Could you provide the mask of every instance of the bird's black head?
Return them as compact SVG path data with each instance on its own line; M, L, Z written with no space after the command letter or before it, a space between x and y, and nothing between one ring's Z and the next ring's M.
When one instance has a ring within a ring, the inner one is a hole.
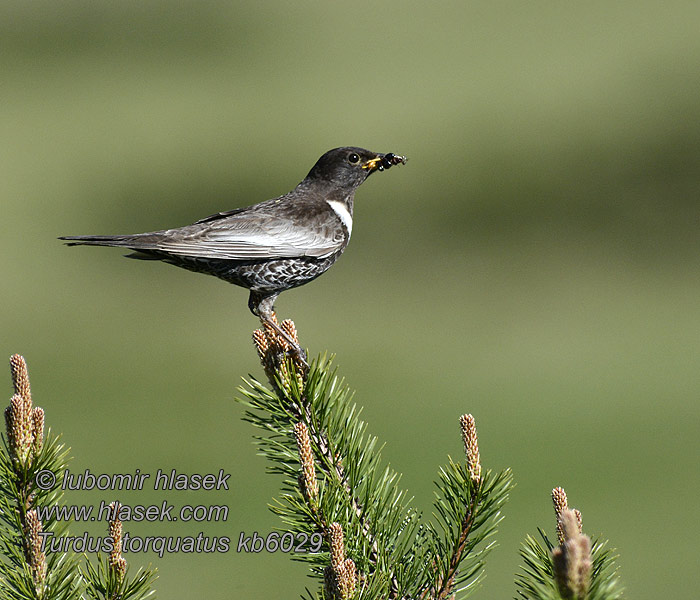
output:
M337 187L350 191L356 188L374 171L387 169L396 164L400 163L405 164L406 158L392 153L386 154L381 154L357 147L339 147L331 150L322 155L308 174L305 180L320 181L326 181Z

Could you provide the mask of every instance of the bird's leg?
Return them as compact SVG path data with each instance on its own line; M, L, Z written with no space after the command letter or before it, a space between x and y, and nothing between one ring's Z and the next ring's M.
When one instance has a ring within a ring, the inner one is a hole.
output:
M295 355L307 370L309 366L306 360L306 355L297 341L296 341L278 325L276 316L274 312L274 303L279 293L274 293L270 294L251 290L248 303L251 311L254 315L258 316L264 327L269 327L283 343L279 344L282 349Z

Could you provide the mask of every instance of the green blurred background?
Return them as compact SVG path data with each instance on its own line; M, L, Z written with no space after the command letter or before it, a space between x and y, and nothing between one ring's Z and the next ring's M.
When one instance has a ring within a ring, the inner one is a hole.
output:
M132 523L132 535L228 535L234 548L229 554L129 555L134 565L153 560L160 570L159 598L297 597L309 583L305 567L282 555L240 555L234 550L240 532L269 532L280 523L266 508L279 487L252 445L253 432L233 399L243 374L262 375L249 336L255 325L243 290L165 265L125 261L118 250L66 248L55 237L72 234L129 233L182 225L217 211L255 203L290 190L326 149L349 144L409 155L409 164L372 177L357 193L353 242L339 263L319 281L280 297L279 314L294 319L311 354L333 351L373 432L386 442L384 458L400 472L418 507L429 513L438 465L461 452L457 418L466 411L477 417L484 465L491 468L513 467L516 483L479 598L512 598L519 542L538 526L554 530L549 490L560 484L583 515L586 532L606 536L620 553L621 572L630 598L695 597L700 584L697 566L700 409L700 257L700 2L298 3L41 1L1 3L0 10L1 235L0 348L27 356L36 401L73 450L72 470L102 473L167 470L232 473L229 492L69 493L73 503L118 499L125 503L228 504L229 522L206 525Z

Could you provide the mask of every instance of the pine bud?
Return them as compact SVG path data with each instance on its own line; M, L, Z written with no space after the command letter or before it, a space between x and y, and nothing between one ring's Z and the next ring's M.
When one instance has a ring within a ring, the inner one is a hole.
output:
M263 321L263 328L267 338L270 346L275 345L279 347L283 351L286 349L285 346L286 341L279 336L277 332L273 326L267 321ZM276 324L278 324L277 315L273 312L270 318L270 320Z
M27 407L31 407L31 393L27 366L24 357L18 354L15 354L10 357L10 366L15 394L17 394L23 398Z
M355 592L357 581L356 565L352 559L347 558L345 562L345 590L346 598L352 598Z
M124 579L127 565L126 561L122 555L123 529L122 522L119 517L119 513L121 506L119 502L113 502L109 505L111 517L109 521L109 534L113 541L113 545L108 558L109 570L116 574L118 583L121 584Z
M355 564L351 559L345 557L345 550L343 532L341 525L335 521L329 527L327 533L329 539L331 564L330 569L330 574L328 571L324 572L326 583L326 589L331 588L335 600L349 600L353 595L355 591L357 583L357 576Z
M294 324L293 320L289 319L284 319L280 325L280 328L298 345L298 335L295 324Z
M552 490L552 498L557 526L557 535L559 543L563 543L565 539L561 524L561 517L564 511L568 509L568 502L566 493L562 487L557 487Z
M460 417L460 425L462 437L467 458L467 466L472 482L476 484L481 480L481 471L480 456L478 444L477 432L474 417L470 414L465 414Z
M302 469L302 477L303 485L302 490L306 498L310 503L315 504L318 498L318 486L316 476L314 460L307 424L300 422L294 425L294 432L297 444L300 462Z
M34 407L32 411L32 425L33 447L32 451L35 458L40 453L43 446L44 434L44 410L40 407Z
M42 526L36 510L32 509L26 513L25 528L25 553L36 587L42 587L46 577L47 566L45 553L42 550L43 538L40 534L42 533Z
M592 566L591 549L591 539L579 531L579 521L574 510L564 509L559 520L565 541L552 550L552 560L555 578L561 596L566 599L584 600L590 585L590 578Z
M25 359L19 353L10 357L10 367L15 393L10 401L10 405L5 411L6 430L11 454L15 460L22 465L26 465L32 456L36 456L41 449L43 442L43 409L34 410L32 404L29 377ZM40 437L37 440L37 433Z
M578 526L578 533L582 533L583 529L582 520L582 516L581 512L577 509L573 509L574 513L575 514Z
M6 423L8 439L12 456L22 465L26 464L28 458L33 444L33 425L30 412L27 411L27 407L25 401L18 393L11 398L10 405L5 412Z
M260 329L253 330L252 338L260 359L261 361L265 360L269 347L268 341L264 331Z
M334 570L342 569L345 559L345 554L344 539L342 527L338 522L332 522L328 529L328 533L330 549L331 566L332 566Z

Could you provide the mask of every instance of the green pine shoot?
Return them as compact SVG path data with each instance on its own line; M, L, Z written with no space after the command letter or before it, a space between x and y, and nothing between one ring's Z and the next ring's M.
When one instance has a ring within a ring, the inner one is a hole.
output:
M607 541L593 540L583 534L581 512L568 509L567 495L559 486L552 493L557 523L558 546L551 542L545 532L538 528L542 542L531 536L527 537L520 551L524 563L516 577L516 582L518 598L530 600L617 600L623 596L615 560L617 556L607 547Z
M322 552L298 555L294 558L310 563L311 575L318 580L318 592L306 591L306 598L340 599L441 599L466 597L483 575L485 557L493 545L493 536L511 485L510 470L494 475L488 470L482 477L474 419L466 414L461 421L467 460L451 461L440 472L435 508L436 524L426 523L410 504L411 498L399 487L400 475L381 461L381 448L376 437L370 435L349 390L328 358L320 357L309 366L293 353L292 347L271 329L255 331L254 339L271 388L251 377L240 391L247 409L244 418L262 432L255 438L261 454L270 460L269 472L283 476L282 493L271 508L283 521L285 530L296 534L324 536ZM291 339L298 340L293 323L287 320L280 325Z

